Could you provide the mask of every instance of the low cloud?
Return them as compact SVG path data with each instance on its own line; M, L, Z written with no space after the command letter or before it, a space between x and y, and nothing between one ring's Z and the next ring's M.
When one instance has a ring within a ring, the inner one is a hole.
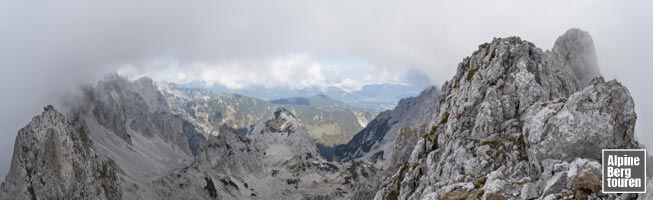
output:
M253 86L282 87L293 89L302 89L312 87L318 87L323 88L327 86L323 68L320 64L312 60L305 56L293 55L288 57L271 59L260 62L249 62L245 63L239 62L214 65L207 64L205 65L193 66L198 72L199 78L210 86L216 83L234 89L241 89Z
M383 83L429 85L430 81L428 77L414 70L400 69L395 70L384 68L374 68L360 69L355 74L348 68L365 68L364 64L348 60L341 62L329 62L325 64L305 54L291 54L288 56L246 61L209 63L205 62L186 63L182 68L178 62L151 61L137 64L124 65L117 70L118 74L134 79L143 76L149 76L156 80L180 83L188 83L194 81L200 81L208 87L216 85L223 86L230 89L242 89L250 87L283 88L294 90L311 88L326 89L326 87L337 87L349 92L359 90L366 85Z

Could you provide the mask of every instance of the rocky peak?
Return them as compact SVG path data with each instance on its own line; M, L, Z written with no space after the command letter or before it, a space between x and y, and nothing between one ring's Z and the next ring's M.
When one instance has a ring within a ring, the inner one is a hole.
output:
M285 108L281 107L278 107L271 110L266 113L257 121L262 123L263 126L258 127L259 122L257 125L258 131L253 131L253 133L263 134L266 133L284 133L288 135L293 133L300 127L300 123L298 119L289 111Z
M315 143L308 133L308 131L292 113L283 107L278 107L270 110L260 118L251 131L246 136L253 140L261 150L266 160L273 163L281 162L290 160L294 158L302 158L299 160L316 160L319 156Z
M0 189L0 199L56 199L67 198L90 199L112 199L121 198L122 194L119 185L113 162L95 153L92 143L83 129L77 130L68 124L63 114L60 113L49 104L40 115L33 118L31 122L19 131L16 141L9 174Z
M147 77L140 78L132 82L116 74L109 74L93 88L89 92L91 97L84 100L91 106L89 115L96 121L115 134L129 144L133 144L132 134L139 134L149 138L154 137L158 137L181 148L185 153L192 154L196 149L189 148L189 142L195 142L203 139L198 137L199 133L193 132L194 129L191 124L184 124L184 120L180 117L173 114L170 111L164 97L158 90L153 81ZM79 114L83 115L89 111L84 110Z
M555 44L552 50L552 57L557 60L558 63L563 65L566 68L570 68L579 79L581 83L584 86L588 85L592 79L600 76L600 71L598 65L593 41L589 33L585 31L575 28L570 29L556 40Z
M149 107L151 112L158 110L168 110L168 105L166 100L159 90L155 83L151 78L146 76L133 81L133 87L135 91L141 95Z
M616 81L603 82L601 78L586 79L601 76L584 73L575 69L589 69L597 65L587 64L592 57L593 49L587 33L579 30L569 30L557 43L553 53L547 54L532 44L517 37L498 38L489 43L480 45L479 49L460 63L456 74L451 80L443 84L433 126L415 145L407 162L400 167L393 176L385 181L376 196L377 199L397 198L401 199L498 198L523 198L565 197L569 194L602 196L596 188L571 188L566 184L575 182L584 172L593 177L600 176L597 160L602 148L633 148L637 146L633 138L635 117L633 100L627 90ZM572 173L570 165L576 166L577 171Z
M299 122L292 113L284 108L279 108L273 112L273 118L271 118L265 122L267 130L274 132L287 133L289 134L293 132L298 128Z

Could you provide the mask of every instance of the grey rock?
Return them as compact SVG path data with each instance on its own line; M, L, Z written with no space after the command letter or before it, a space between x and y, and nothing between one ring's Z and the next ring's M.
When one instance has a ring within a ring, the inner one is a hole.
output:
M543 198L543 200L555 200L560 199L559 195L554 194L550 194L552 195L549 195Z
M562 172L555 175L549 180L547 181L542 194L542 197L545 197L551 194L556 194L562 192L563 189L567 188L567 174L566 172Z
M581 158L577 158L569 164L568 179L569 180L573 180L576 176L580 175L584 172L590 170L594 170L597 172L601 172L602 170L601 164L598 161L594 160L585 159Z
M491 194L495 193L502 192L502 191L508 183L507 181L500 179L494 179L496 180L492 180L485 184L485 185L483 188L487 194Z
M635 194L629 193L624 193L626 194L622 194L617 197L616 200L628 200L634 197L636 197Z
M326 162L317 151L316 146L303 124L286 109L280 108L272 110L261 118L253 127L247 138L238 134L231 128L221 127L218 134L206 140L192 122L170 112L169 107L148 77L130 81L116 75L110 75L92 88L86 88L83 98L77 99L78 107L71 109L69 122L60 114L50 107L19 133L11 171L4 183L0 185L0 199L240 199L339 199L368 198L376 192L379 175L375 167L362 161Z
M603 83L596 83L572 95L567 99L560 99L552 101L539 102L530 107L523 119L530 122L525 124L523 131L529 134L528 141L530 149L534 150L532 155L539 159L552 158L570 161L577 157L584 157L601 160L601 152L596 149L625 148L637 148L634 138L633 128L637 117L634 111L634 103L627 89L615 80Z
M526 183L522 188L520 198L523 200L535 199L536 198L539 196L538 193L537 187L535 184L531 183Z
M562 63L565 68L571 68L575 75L580 81L582 88L589 84L592 79L600 76L600 73L598 65L593 41L588 32L573 27L557 39L552 50L552 54L553 59L556 59L557 63Z
M413 149L420 137L425 133L429 131L435 116L435 109L438 103L439 90L435 87L431 87L424 90L418 97L411 97L400 100L397 106L393 110L381 112L362 130L353 137L348 144L338 146L335 151L335 159L343 161L356 159L374 163L377 168L388 168L392 171L408 160Z
M540 179L547 180L554 175L556 171L554 171L554 166L559 164L563 163L563 161L554 159L545 159L541 161L541 165L543 169L543 170L540 174Z
M219 136L210 136L208 140L204 145L196 159L199 165L207 168L203 169L207 171L214 170L218 170L223 171L223 173L239 175L246 174L256 175L260 176L268 171L262 161L262 153L252 140L239 135L232 129L222 125Z
M93 144L84 129L77 130L66 122L65 117L51 106L47 106L39 116L34 117L30 123L20 130L16 139L15 148L9 173L5 181L0 188L0 199L117 199L122 198L122 192L114 163L110 160L96 153L93 148Z
M436 109L431 131L420 139L419 146L415 146L411 160L395 170L393 175L383 181L375 199L386 199L392 197L407 199L438 198L450 192L443 189L469 179L462 177L471 176L479 180L486 176L484 199L497 193L505 196L526 192L525 196L541 194L540 198L558 198L561 191L569 191L567 172L584 165L577 163L569 164L577 158L596 160L600 158L601 148L633 148L638 146L633 133L636 116L632 99L627 89L616 81L604 82L600 75L591 38L586 32L573 28L558 39L552 51L543 51L531 43L517 37L499 38L479 46L478 50L461 62L453 78L443 84ZM524 177L529 177L540 192L523 191Z
M556 163L553 167L553 172L558 172L567 171L569 168L569 163L565 162L557 164Z
M101 81L93 88L86 91L86 98L81 100L89 108L79 108L77 115L85 115L79 117L93 117L95 121L102 125L130 144L132 144L132 137L133 131L146 137L159 137L167 142L175 145L183 151L191 155L192 152L189 146L189 140L202 140L200 135L189 132L186 134L179 134L184 132L184 119L171 113L165 100L150 78L141 78L132 82L115 74L110 74ZM91 114L87 114L89 109Z
M103 181L75 180L81 185L68 184L71 180L65 179L58 182L44 181L48 178L42 178L44 187L53 189L50 193L58 196L48 196L48 198L80 199L135 199L158 198L148 186L153 177L162 175L173 169L190 162L192 156L204 139L202 135L192 131L192 125L185 124L183 119L170 113L164 100L149 78L142 78L133 82L111 73L94 87L85 88L82 98L73 100L77 102L68 115L71 121L59 120L59 124L46 124L40 129L55 130L55 136L63 137L65 131L72 139L62 139L57 143L32 143L32 149L63 149L57 159L63 162L60 168L46 168L38 169L44 174L56 174L65 178L92 179L100 180L109 178L113 182ZM70 126L78 133L72 133L68 130L59 130L58 126ZM43 138L35 138L17 140L17 144L33 140L39 141ZM20 176L19 172L11 171L7 177ZM101 197L97 193L104 191L112 191ZM40 162L38 158L28 158L32 162ZM78 155L77 151L87 151L92 152ZM42 195L36 192L41 185L34 188L37 196ZM75 135L79 135L82 139L75 139ZM38 153L46 157L49 153ZM93 198L83 197L87 194ZM94 177L90 175L100 173Z
M166 100L157 87L152 79L148 77L143 77L138 79L137 79L132 82L132 86L133 90L141 96L148 106L151 112L158 110L168 110L169 108Z
M310 136L307 130L291 112L282 107L279 107L271 110L259 119L252 130L247 135L260 149L263 153L263 158L266 163L271 164L275 164L291 162L307 162L320 160L321 157L313 140Z

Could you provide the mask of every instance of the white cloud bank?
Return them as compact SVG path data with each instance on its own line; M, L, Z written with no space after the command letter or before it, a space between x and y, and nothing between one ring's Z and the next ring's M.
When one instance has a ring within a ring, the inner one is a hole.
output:
M414 83L425 84L419 78L426 79L419 76L417 81L406 78L408 74L403 70L376 69L372 68L362 69L368 67L352 61L334 62L325 64L305 54L290 54L289 56L255 60L247 62L243 61L237 62L221 62L215 63L197 62L180 67L179 62L165 62L157 60L139 63L137 67L132 64L122 66L117 69L118 74L129 77L133 79L144 76L149 76L156 80L180 83L186 83L194 81L202 81L208 88L217 84L232 89L242 89L255 86L270 88L286 88L291 90L313 88L326 89L326 87L337 87L349 92L360 90L364 85L385 83L402 84L410 84Z

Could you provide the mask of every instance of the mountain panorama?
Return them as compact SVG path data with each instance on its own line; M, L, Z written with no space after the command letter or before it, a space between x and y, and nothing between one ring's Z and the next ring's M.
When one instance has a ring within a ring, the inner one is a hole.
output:
M600 73L592 38L586 31L570 29L556 40L552 50L543 50L518 37L496 38L480 45L474 52L459 63L451 79L436 87L428 87L416 96L401 99L393 109L380 112L324 94L290 98L264 99L207 88L192 87L165 82L157 82L147 77L131 80L116 74L108 75L92 87L84 88L81 97L73 99L74 106L66 109L45 105L42 112L17 132L9 173L0 187L0 200L71 199L393 199L653 199L653 177L648 178L647 193L602 193L601 149L634 149L645 148L633 137L637 116L630 92L618 80L605 80ZM653 167L649 163L647 175L653 175Z

